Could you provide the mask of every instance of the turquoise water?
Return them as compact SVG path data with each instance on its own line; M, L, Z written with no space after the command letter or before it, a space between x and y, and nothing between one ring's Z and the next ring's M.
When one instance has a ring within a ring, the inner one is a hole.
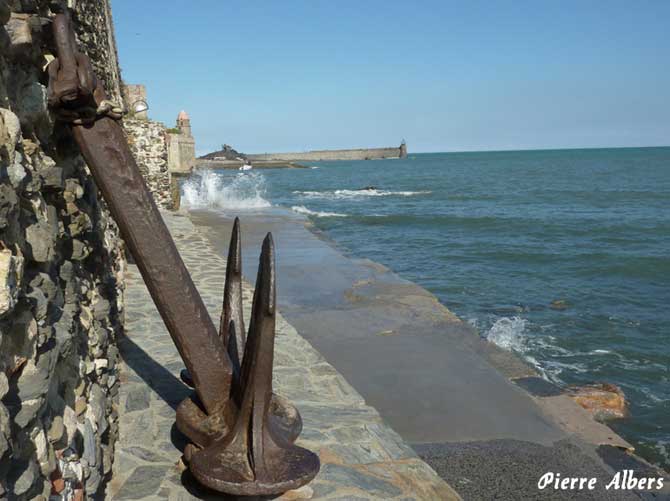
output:
M209 173L198 187L187 187L186 199L207 194L208 202L223 209L252 210L271 204L290 208L298 214L305 214L346 252L378 261L433 292L448 308L477 327L482 336L525 357L547 378L562 385L609 381L622 387L630 403L631 417L612 424L615 429L634 444L645 457L670 468L670 228L670 148L645 148L410 155L406 160L316 163L313 169ZM568 306L560 310L549 307L557 299Z

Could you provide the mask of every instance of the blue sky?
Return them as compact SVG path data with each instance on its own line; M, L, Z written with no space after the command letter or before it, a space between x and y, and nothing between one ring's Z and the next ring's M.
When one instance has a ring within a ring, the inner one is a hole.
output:
M112 0L123 77L126 82L147 85L151 117L172 126L181 108L190 113L199 154L217 149L225 142L246 153L396 145L405 137L411 152L664 145L670 145L670 2L666 0L492 1L296 0L277 1L235 0Z

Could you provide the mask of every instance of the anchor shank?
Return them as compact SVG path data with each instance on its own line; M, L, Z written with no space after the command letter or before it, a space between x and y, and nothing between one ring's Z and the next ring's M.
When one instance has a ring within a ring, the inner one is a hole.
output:
M133 157L120 126L113 120L105 117L98 120L90 127L73 125L73 133L130 251L135 260L150 293L178 350L193 378L197 393L210 415L221 410L227 400L232 372L231 365L215 327L166 227Z

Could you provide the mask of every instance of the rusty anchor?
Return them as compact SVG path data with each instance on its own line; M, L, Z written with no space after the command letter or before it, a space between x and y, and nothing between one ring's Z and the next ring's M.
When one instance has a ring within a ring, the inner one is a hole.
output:
M221 324L217 331L165 225L128 146L126 138L117 120L123 115L120 107L109 101L86 56L78 51L69 10L55 15L53 26L57 57L49 66L49 104L57 118L70 124L74 136L101 192L186 367L184 377L195 388L195 393L181 404L177 411L177 426L191 441L185 452L191 472L200 483L221 492L237 495L274 495L305 485L319 472L319 459L314 453L293 444L302 429L300 414L290 403L272 392L272 377L275 329L276 295L274 247L271 234L263 242L249 331L245 339L242 305L240 238L239 220L234 224L226 276Z

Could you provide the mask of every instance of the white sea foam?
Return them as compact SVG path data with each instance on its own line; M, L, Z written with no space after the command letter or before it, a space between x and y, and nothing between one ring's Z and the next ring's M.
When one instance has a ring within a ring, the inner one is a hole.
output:
M656 443L654 447L656 448L659 453L666 461L670 461L670 441L658 441L660 442Z
M511 318L505 317L497 319L485 335L486 339L491 342L506 350L522 353L526 350L524 333L528 321L520 317L516 316Z
M309 209L304 206L293 206L292 209L294 212L310 216L321 217L347 217L347 215L339 213L331 212L317 211L313 211Z
M264 198L266 190L265 185L265 179L262 174L250 172L239 173L232 177L223 175L209 170L204 170L195 173L182 187L182 202L189 208L243 209L254 209L270 207L270 202Z
M396 191L373 189L352 190L342 189L343 190L325 191L294 191L293 193L308 199L324 199L335 200L358 199L369 197L386 197L390 196L405 197L424 195L432 193L431 191Z

